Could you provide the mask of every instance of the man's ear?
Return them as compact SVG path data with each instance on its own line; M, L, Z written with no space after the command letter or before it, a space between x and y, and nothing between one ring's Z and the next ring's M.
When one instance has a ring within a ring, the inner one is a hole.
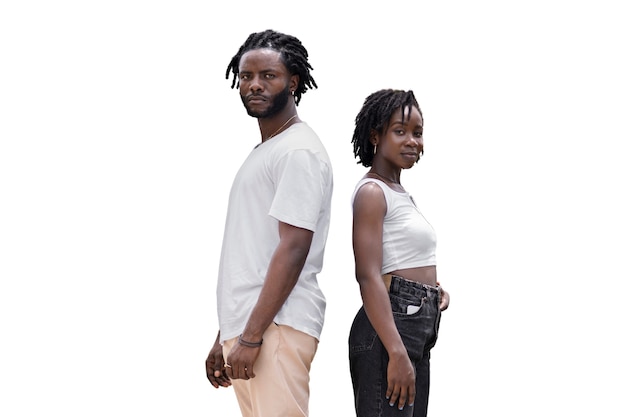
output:
M295 74L291 76L290 81L289 88L291 95L294 95L296 90L297 90L299 83L300 80L299 75Z

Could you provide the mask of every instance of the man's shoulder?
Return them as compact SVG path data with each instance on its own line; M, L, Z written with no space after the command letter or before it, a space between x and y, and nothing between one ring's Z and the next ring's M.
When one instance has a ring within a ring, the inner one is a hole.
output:
M317 152L321 151L325 154L326 150L324 145L320 138L310 126L303 122L293 126L287 131L285 136L281 139L279 147L283 152L295 151L299 150Z

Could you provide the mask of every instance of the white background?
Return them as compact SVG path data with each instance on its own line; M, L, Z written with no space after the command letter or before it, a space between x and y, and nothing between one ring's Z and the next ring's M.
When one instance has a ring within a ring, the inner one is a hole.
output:
M249 33L271 28L298 36L308 50L319 89L306 92L299 107L299 116L314 128L328 147L335 171L333 216L324 271L319 278L328 300L326 323L311 375L311 416L353 416L347 352L348 327L361 302L354 278L350 236L350 193L366 169L355 163L350 142L355 117L366 95L380 88L413 89L425 114L425 158L401 178L438 232L438 276L453 297L432 356L431 416L528 416L624 416L624 314L624 170L625 110L624 17L614 1L496 1L226 2L125 0L121 1L5 1L0 7L0 333L1 416L237 416L238 410L232 389L213 389L205 378L204 360L216 334L215 284L228 190L237 167L260 138L255 120L247 116L225 73L227 65Z

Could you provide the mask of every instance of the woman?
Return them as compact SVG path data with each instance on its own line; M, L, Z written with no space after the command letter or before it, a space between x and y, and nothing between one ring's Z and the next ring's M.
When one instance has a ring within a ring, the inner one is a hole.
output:
M430 352L436 341L441 312L449 306L449 295L439 287L436 272L436 236L434 230L418 209L411 196L399 182L402 169L410 169L423 155L423 120L421 111L412 91L386 89L378 91L368 96L356 118L352 141L357 162L371 169L357 184L353 197L353 246L357 279L364 304L355 317L349 336L350 366L357 417L406 416L426 416L428 407Z

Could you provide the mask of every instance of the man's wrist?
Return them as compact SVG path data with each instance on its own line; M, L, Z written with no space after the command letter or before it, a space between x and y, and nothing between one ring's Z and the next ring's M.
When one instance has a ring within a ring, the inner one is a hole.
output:
M253 342L247 341L241 337L243 336L241 335L239 335L238 339L238 343L241 345L248 347L255 348L259 347L262 345L263 339L257 342Z

